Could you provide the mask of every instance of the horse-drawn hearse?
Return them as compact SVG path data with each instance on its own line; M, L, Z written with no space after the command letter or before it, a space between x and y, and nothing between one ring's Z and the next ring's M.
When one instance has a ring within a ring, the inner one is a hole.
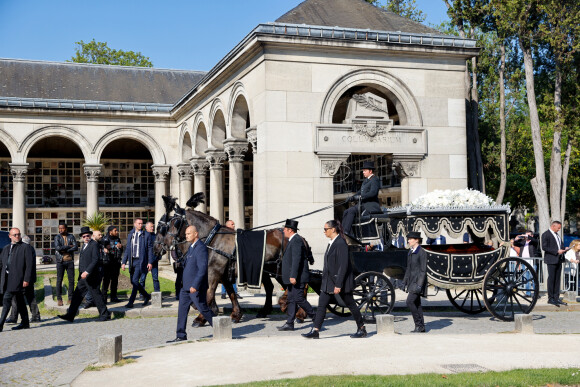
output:
M359 217L359 223L354 225L354 238L347 237L352 265L356 275L354 297L364 317L373 321L376 315L392 312L395 301L395 284L405 276L408 250L391 244L392 239L404 238L409 231L418 231L430 238L435 238L444 232L452 238L460 238L467 232L472 242L459 244L423 245L428 254L427 277L433 291L445 290L452 305L461 311L470 314L477 314L487 309L496 318L506 321L513 320L515 314L531 312L537 301L539 290L537 274L531 264L520 258L509 257L509 206L488 205L484 206L427 208L411 206L387 209L380 213ZM237 322L242 318L242 312L233 289L233 283L251 283L258 287L262 283L266 292L266 302L257 317L264 317L272 311L273 278L280 278L280 266L285 242L282 230L278 228L260 231L231 230L221 226L215 218L193 209L203 199L203 195L197 194L188 201L189 209L180 208L172 197L166 198L166 213L159 222L155 248L157 255L172 251L177 261L187 248L184 237L186 225L195 225L201 238L209 248L209 278L208 303L216 312L215 291L218 283L223 283L232 303L232 319ZM341 317L351 314L338 296L329 307L329 311ZM309 286L316 291L320 291L321 271L311 270ZM197 324L204 324L203 316L197 318ZM257 255L257 260L248 260L248 255ZM484 241L493 241L493 246L487 245Z

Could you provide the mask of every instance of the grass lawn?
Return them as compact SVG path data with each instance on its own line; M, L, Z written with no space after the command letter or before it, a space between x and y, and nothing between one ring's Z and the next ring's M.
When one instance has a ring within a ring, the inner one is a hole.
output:
M478 386L510 386L518 387L556 385L570 386L575 385L580 385L580 368L559 369L547 368L545 369L522 369L500 372L441 374L393 375L387 376L371 375L355 376L351 375L339 376L315 376L298 379L283 379L271 381L242 384L235 386L290 386L294 387L329 386L337 387L342 386L359 386L363 387L376 386L430 386L459 386Z

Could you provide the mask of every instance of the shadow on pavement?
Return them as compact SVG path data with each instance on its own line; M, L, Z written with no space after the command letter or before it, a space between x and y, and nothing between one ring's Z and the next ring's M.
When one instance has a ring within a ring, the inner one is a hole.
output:
M67 349L73 345L66 345L64 346L52 346L54 347L39 350L35 350L19 352L12 355L4 358L0 358L0 364L4 364L32 358L38 358L50 356L54 354Z
M453 324L452 320L447 318L443 318L438 320L432 321L430 321L425 324L425 328L428 330L433 330L442 329L449 326Z

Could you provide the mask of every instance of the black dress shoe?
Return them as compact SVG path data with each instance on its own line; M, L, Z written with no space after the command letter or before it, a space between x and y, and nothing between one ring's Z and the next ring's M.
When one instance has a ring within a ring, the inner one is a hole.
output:
M175 339L167 341L166 343L175 343L187 341L187 338L183 338L177 337Z
M146 298L145 299L142 306L144 307L150 304L151 298L151 296L149 296Z
M319 339L319 331L313 328L312 329L309 333L301 334L303 337L313 339Z
M106 315L100 316L99 315L98 321L101 321L102 322L111 320L111 313L107 313Z
M12 328L12 330L16 330L29 329L30 327L30 325L28 324L20 324Z
M415 327L415 329L410 333L422 333L426 332L424 327Z
M281 327L276 328L280 331L294 331L294 325L292 324L286 323Z
M560 307L560 304L558 302L551 300L550 300L546 303L553 305L557 307Z
M560 300L559 301L558 299L557 304L566 306L568 305L567 303Z
M134 307L134 304L133 303L129 303L127 304L123 307L130 309Z
M41 318L40 317L36 317L31 319L30 318L30 322L35 323L41 322Z
M74 318L72 318L65 314L66 315L58 315L57 317L61 319L72 323L74 320Z
M365 327L364 326L360 328L359 328L355 334L349 336L352 338L363 338L367 336L367 332Z

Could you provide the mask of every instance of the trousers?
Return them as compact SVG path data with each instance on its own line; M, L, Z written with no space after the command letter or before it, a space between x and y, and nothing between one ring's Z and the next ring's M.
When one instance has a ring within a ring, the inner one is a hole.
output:
M9 312L12 306L12 299L16 298L17 307L18 313L21 317L21 325L29 325L29 318L27 310L23 292L21 291L13 292L5 291L3 298L3 306L2 313L0 317L0 327L3 327L6 320Z
M57 300L62 300L62 284L64 276L65 270L68 278L69 287L68 285L68 299L71 300L75 285L74 279L75 277L74 260L65 262L63 261L56 263L57 272L56 289L56 294Z
M557 264L546 264L548 273L547 285L548 299L550 301L558 301L560 293L560 287L562 268L562 262L558 262Z
M327 307L332 299L333 295L325 292L321 291L319 298L318 306L315 317L313 327L320 330L322 326L326 313ZM359 309L354 300L352 293L342 293L338 293L342 299L351 312L354 319L357 325L357 330L364 326L364 322L361 314Z
M66 316L73 320L83 299L87 293L90 293L101 317L107 316L110 314L103 300L99 287L100 282L99 279L93 280L89 278L87 279L83 279L79 276L76 287L73 293L71 304L68 309Z
M187 335L186 330L188 313L191 305L193 304L199 312L208 321L211 326L213 326L213 318L215 315L206 303L206 291L196 291L194 294L184 289L180 289L180 293L178 311L178 315L176 335L179 338L187 339Z
M24 289L23 293L25 301L29 304L30 312L33 320L40 320L40 314L38 306L36 300L34 288L34 284L30 284ZM10 319L15 320L17 319L18 313L16 297L12 298L12 306L10 314Z
M416 327L424 329L425 328L423 312L421 304L421 298L420 294L409 292L406 303L410 310L412 314L415 326Z
M110 293L111 299L117 298L118 280L120 273L120 269L121 265L117 262L110 262L104 265L104 269L102 287L102 291L103 297L106 301L108 292L110 285Z
M155 293L160 291L160 283L158 277L158 261L156 260L152 265L151 273L153 282L154 289ZM140 283L142 287L145 287L145 283L147 274L147 272L145 272L141 274Z
M312 316L314 313L313 309L310 303L305 299L304 292L305 284L293 285L289 283L287 290L288 290L287 299L288 307L287 312L288 316L287 323L292 324L294 323L297 307L298 306L304 309L308 316Z
M142 274L140 266L134 266L130 268L130 276L132 285L133 285L131 293L128 304L133 304L136 298L137 292L138 292L146 299L150 297L150 296L146 291L144 287L139 282Z

